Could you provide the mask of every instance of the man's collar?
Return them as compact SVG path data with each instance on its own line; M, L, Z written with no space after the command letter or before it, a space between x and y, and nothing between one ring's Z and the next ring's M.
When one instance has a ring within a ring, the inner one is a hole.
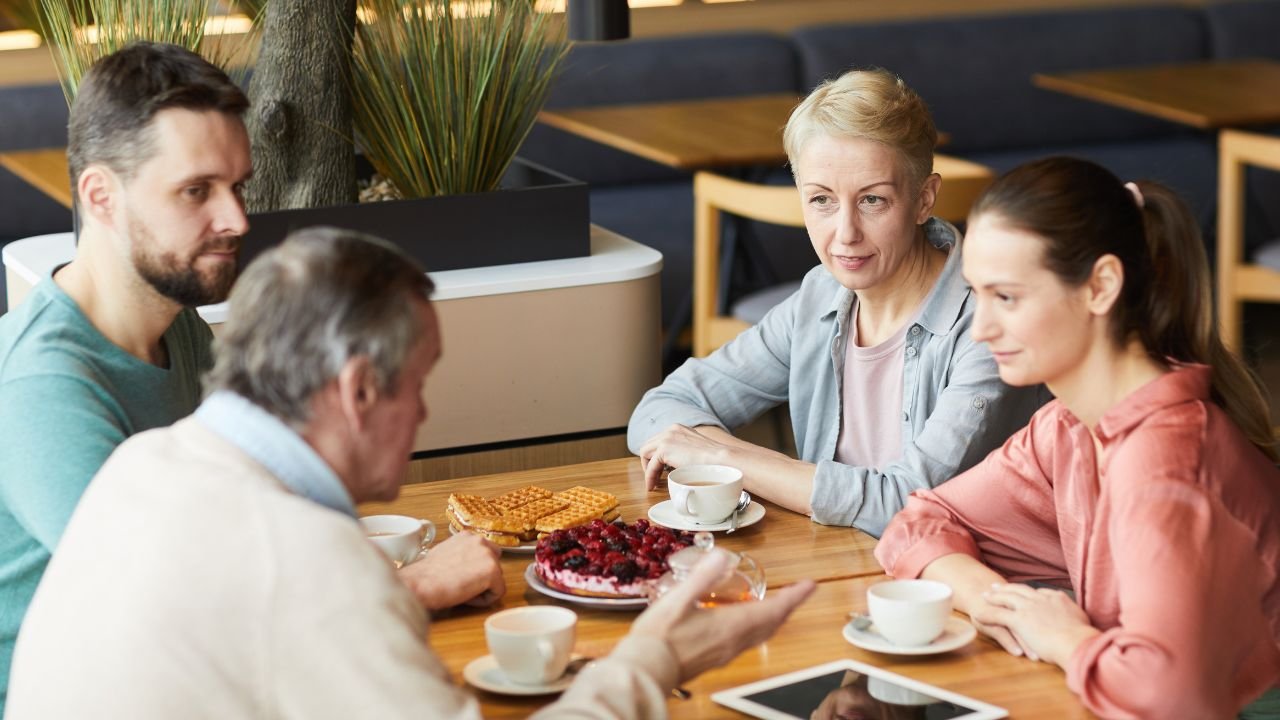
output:
M293 492L323 506L355 518L356 510L352 498L336 473L300 435L280 420L240 395L229 391L219 391L210 395L195 412L195 417L208 428L233 444L263 466Z

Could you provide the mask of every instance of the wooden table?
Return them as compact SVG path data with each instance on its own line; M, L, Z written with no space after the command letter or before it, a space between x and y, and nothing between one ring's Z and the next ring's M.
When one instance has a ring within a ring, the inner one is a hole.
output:
M1280 123L1280 63L1266 60L1236 60L1165 65L1060 74L1035 74L1033 83L1040 87L1207 130L1262 124Z
M73 203L65 148L46 149L0 153L0 165L54 199L67 208L71 208Z
M615 148L677 169L690 170L742 166L781 164L786 158L782 144L782 131L792 110L801 99L791 94L751 96L540 111L538 118L543 123Z
M883 572L872 553L876 540L859 531L815 524L806 517L764 501L766 515L759 523L743 528L730 535L717 534L717 543L736 551L746 551L763 566L769 586L785 585L803 578L827 580L863 576ZM442 533L449 533L445 509L449 493L460 491L493 496L531 483L557 492L580 484L607 491L619 497L621 517L629 522L645 516L649 507L667 498L666 491L646 493L639 459L627 458L578 465L407 486L398 500L390 504L368 504L361 507L362 515L387 512L431 519ZM525 590L523 574L532 557L508 552L503 559L504 574L510 590L507 606L544 601L543 596Z
M799 515L766 503L767 513L762 521L731 535L717 534L717 544L752 554L764 567L770 586L786 584L804 576L820 581L817 591L766 644L746 651L727 666L706 673L685 685L694 694L690 700L671 699L667 704L672 718L736 717L735 713L712 702L709 695L723 689L842 658L856 659L1009 709L1012 717L1091 718L1067 687L1062 672L1055 667L1010 656L991 642L981 639L960 650L932 657L906 658L866 652L847 643L839 633L849 611L866 611L865 594L867 586L885 579L871 554L875 540L856 530L820 526ZM583 484L617 494L624 520L641 518L647 508L665 495L645 492L638 459L621 459L567 467L461 479L407 487L395 503L361 505L361 513L398 512L444 522L444 503L450 492L496 494L531 483L555 490ZM462 683L462 670L471 660L486 654L483 623L488 614L501 608L557 602L528 589L522 577L529 555L505 555L502 560L509 591L499 608L481 609L462 608L434 617L429 640L457 682ZM605 655L627 633L634 614L575 607L579 615L577 652L592 656ZM517 698L477 691L485 718L523 718L553 698Z

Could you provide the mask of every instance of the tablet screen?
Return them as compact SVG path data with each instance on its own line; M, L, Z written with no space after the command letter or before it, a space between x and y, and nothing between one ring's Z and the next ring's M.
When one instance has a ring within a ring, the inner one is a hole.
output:
M799 718L803 720L943 720L1005 717L1005 713L998 708L847 659L712 695L715 701L762 718Z

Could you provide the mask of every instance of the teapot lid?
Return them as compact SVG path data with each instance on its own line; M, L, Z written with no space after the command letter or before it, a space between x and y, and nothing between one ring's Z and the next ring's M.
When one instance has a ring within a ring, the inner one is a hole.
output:
M673 553L667 558L667 562L673 573L681 577L686 576L700 559L714 548L714 537L711 532L701 531L694 534L694 544ZM736 565L740 560L740 555L731 551L723 550L731 556L731 565Z

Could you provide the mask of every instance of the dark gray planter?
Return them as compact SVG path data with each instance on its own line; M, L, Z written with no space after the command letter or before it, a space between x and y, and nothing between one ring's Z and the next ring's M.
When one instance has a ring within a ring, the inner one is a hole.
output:
M251 229L243 239L240 262L242 267L262 251L280 242L292 230L318 224L359 230L395 243L431 272L586 256L590 254L589 211L587 185L516 157L504 180L503 189L493 192L259 213L249 216Z

